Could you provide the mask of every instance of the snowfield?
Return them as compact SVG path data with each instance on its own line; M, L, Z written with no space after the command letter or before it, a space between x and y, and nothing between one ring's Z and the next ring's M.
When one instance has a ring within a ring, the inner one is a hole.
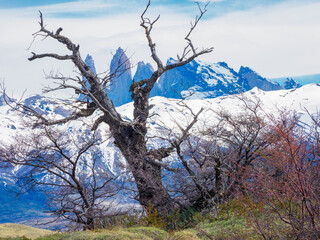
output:
M306 124L310 123L310 119L305 109L314 114L318 112L320 108L320 84L310 84L297 89L272 91L265 91L255 88L241 95L231 95L208 99L193 99L187 100L182 103L180 99L170 99L163 97L154 97L149 100L152 107L150 111L150 117L148 121L149 129L147 139L149 148L157 148L163 146L170 145L168 141L181 134L180 128L186 126L193 118L191 111L195 114L202 108L205 108L199 117L198 121L191 130L191 133L195 134L199 131L219 121L214 112L222 109L236 114L243 111L243 103L239 100L239 96L255 101L259 98L262 109L266 114L273 113L285 108L297 112L301 116L300 120ZM13 110L8 106L0 104L0 137L2 144L9 144L16 141L13 138L17 135L27 135L37 130L25 125L29 118L25 114ZM127 172L127 164L120 151L115 147L107 125L102 123L98 129L99 134L104 140L99 147L102 157L98 164L101 172L106 171L113 173L115 175L122 173ZM66 106L64 101L37 95L28 98L24 100L24 104L44 113L48 119L60 119L66 116L72 110ZM13 221L12 216L18 216L13 220L16 222L22 222L28 219L47 218L48 216L42 214L40 209L44 206L44 199L38 200L38 196L30 195L27 201L22 200L18 203L20 208L10 210L18 213L27 208L35 212L31 215L27 212L23 215L4 215L4 221ZM0 185L2 193L9 197L10 200L3 200L3 204L14 201L19 201L14 198L9 196L10 189L15 188L17 176L21 175L28 170L26 167L16 166L16 167L5 169L0 169ZM52 127L63 132L67 135L73 134L73 136L87 134L95 119L99 117L100 112L96 112L92 117ZM131 121L133 117L133 103L128 103L117 108L124 120ZM119 202L118 206L126 206L128 203L124 195L115 200ZM85 165L81 165L77 170L83 175L90 174ZM176 157L174 153L173 155L163 160L167 163L174 163ZM49 181L53 181L52 177L44 175L42 180ZM35 208L30 208L28 201L33 202ZM90 165L90 157L85 156L88 165ZM6 208L2 208L0 212L5 214ZM59 102L54 105L54 101Z
M148 133L148 145L151 149L169 144L163 138L172 138L180 134L179 126L184 128L193 118L191 112L186 108L184 104L192 109L193 113L197 113L201 108L205 109L201 114L197 123L191 131L194 133L208 126L218 120L215 115L214 111L221 109L235 113L243 112L243 106L237 95L231 95L208 99L195 99L187 100L182 104L181 100L175 99L169 99L162 97L154 97L150 99L150 105L153 105L150 111L150 117L148 122L150 129ZM320 108L320 84L309 84L297 89L270 91L265 91L255 88L243 94L244 98L256 99L260 99L262 107L266 114L273 113L285 108L296 112L301 115L301 121L308 125L309 118L305 108L312 114L317 113ZM17 134L28 134L28 132L37 130L24 126L23 121L27 121L27 116L11 109L9 106L4 105L0 107L0 138L5 142L13 142L13 137ZM113 140L110 136L109 129L106 124L101 124L99 128L100 134L105 140L100 147L103 153L105 163L110 171L114 173L122 170L126 165L125 161L120 152L113 144ZM24 101L28 105L45 113L48 118L53 119L59 119L65 117L70 109L66 108L62 101L56 105L53 104L53 99L47 98L37 95L29 98ZM98 111L95 115L89 118L75 121L56 127L64 131L75 134L84 132L88 130L94 121L99 115ZM124 120L131 121L133 117L133 103L128 103L117 108ZM4 183L13 182L12 177L24 169L18 168L14 168L11 172L5 171L0 172L0 178Z

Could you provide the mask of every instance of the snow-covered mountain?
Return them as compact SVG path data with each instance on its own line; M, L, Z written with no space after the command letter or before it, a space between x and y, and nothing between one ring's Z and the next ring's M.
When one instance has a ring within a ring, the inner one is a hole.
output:
M256 87L244 93L244 96L251 98L260 98L263 109L267 112L275 112L277 109L288 108L296 111L303 116L307 113L302 109L307 108L310 113L316 113L320 106L320 84L309 84L295 89L272 91L265 91L261 90ZM179 105L179 99L157 96L150 99L150 105L155 105L150 111L150 118L148 123L150 127L150 134L153 136L160 135L162 130L176 127L177 122L182 126L191 115ZM214 119L207 114L212 114L212 109L216 110L221 108L232 112L236 112L240 111L240 101L236 96L228 95L214 98L198 99L191 99L184 101L195 113L202 107L209 110L200 115L198 124L201 126L201 122ZM7 104L0 107L0 139L8 142L12 141L12 137L18 133L22 134L35 130L30 129L23 125L23 120L27 119L23 112L19 112L12 110ZM34 95L24 100L23 104L50 118L55 119L66 117L70 111L65 105L65 101L53 99L39 95ZM103 124L100 128L102 134L108 138L101 146L108 168L113 172L117 172L119 166L125 162L120 153L113 144L113 139L109 138L107 125ZM84 132L98 116L98 112L97 114L87 119L81 119L58 127L69 132ZM133 102L118 107L117 109L123 118L129 121L133 118ZM159 141L153 142L153 137L149 144L150 148L162 146L163 142ZM6 171L0 171L0 181L5 175L8 180L10 174ZM22 169L12 170L12 176L17 174Z
M194 60L183 66L176 68L164 73L157 82L151 92L149 96L163 96L169 98L174 98L179 99L189 97L189 99L200 99L213 98L247 91L257 86L261 90L267 91L283 89L283 87L263 77L248 67L241 67L238 73L224 62L212 63L208 63L198 60ZM153 72L153 67L150 63L139 62L134 77L132 78L130 59L126 55L124 49L118 48L110 64L110 73L114 74L111 79L110 85L108 89L109 95L115 106L119 106L132 101L130 92L128 91L133 80L138 81L144 79L149 78ZM89 67L95 72L94 61L89 54L85 60ZM166 64L168 65L174 63L174 59L170 58Z
M214 64L206 63L198 60L194 60L184 66L173 69L163 74L157 83L160 90L161 91L155 95L179 99L190 96L190 99L201 99L210 98L242 92L249 90L248 84L231 68L225 62L213 63ZM170 58L167 63L168 66L176 61Z
M267 112L272 112L279 108L287 107L300 113L303 121L307 121L307 114L300 109L307 108L310 113L315 113L320 107L320 85L314 84L300 87L290 80L285 88L293 88L287 90L263 77L247 67L243 67L237 72L223 62L213 63L207 63L197 60L193 60L189 64L169 71L162 75L151 92L150 105L155 106L150 110L149 129L148 148L157 148L167 144L162 139L168 131L174 129L178 131L177 122L181 126L192 118L191 113L177 104L182 97L187 97L186 103L195 113L203 106L206 110L200 115L199 120L192 131L201 128L216 119L211 110L216 110L222 108L234 112L241 111L239 99L231 95L245 92L244 95L249 98L256 97L260 98L263 109ZM133 106L129 89L133 80L138 81L150 77L153 71L151 64L139 61L134 77L132 77L130 61L123 50L119 47L110 64L110 72L112 76L110 84L107 88L108 94L123 118L130 121L133 114ZM23 124L23 120L27 120L27 116L23 113L14 111L8 106L4 104L2 97L0 97L0 138L2 142L12 142L17 134L28 134L32 130ZM101 164L110 172L116 174L126 170L126 163L120 151L114 146L113 139L109 137L109 128L103 123L99 129L101 135L105 140L99 147L102 153ZM58 100L39 95L35 95L24 99L23 104L53 119L65 118L70 112L70 108L66 107L65 100ZM15 187L17 176L21 176L27 169L23 167L12 167L5 169L0 169L0 189L3 194ZM89 118L76 121L56 127L68 133L82 133L88 130L98 115L94 115ZM92 71L96 74L94 59L88 54L85 61ZM29 201L21 202L21 208L29 207ZM173 64L175 59L168 59L167 64ZM165 159L167 161L175 161L174 157ZM85 174L86 168L78 169ZM84 96L80 95L78 99L85 100ZM4 208L0 208L0 214L3 214ZM39 206L39 202L33 206ZM40 204L44 203L42 198Z
M265 91L261 90L256 87L244 93L244 96L250 98L259 98L266 113L275 112L279 109L286 107L296 111L300 114L302 121L307 122L307 114L302 109L305 107L311 113L316 113L320 106L320 85L316 84L311 84L296 89L272 91ZM179 130L176 125L177 121L181 127L192 118L189 111L185 111L178 103L177 99L156 96L150 99L150 104L155 105L150 111L151 117L148 122L150 129L149 135L151 140L148 143L149 148L161 147L166 143L156 136L163 136L169 128ZM206 124L216 120L212 110L223 109L233 112L237 112L241 110L239 99L231 95L227 95L214 98L196 99L192 99L186 100L187 105L196 113L202 106L206 109L200 116L198 122L192 131L200 129ZM25 114L14 111L9 107L5 105L0 106L0 140L10 142L17 133L22 134L33 130L24 126L21 120L26 118ZM104 134L106 141L101 144L100 148L103 154L102 162L109 171L115 173L123 170L126 164L121 152L114 146L112 137L109 139L108 128L105 124L100 127L101 134ZM38 95L35 95L24 100L24 104L39 112L45 113L49 117L56 119L66 116L70 110L66 107L61 100L54 104L57 100ZM0 187L3 194L15 185L16 177L20 175L25 171L24 167L15 167L17 168L0 169ZM97 116L93 116L93 118L76 121L64 125L56 126L70 132L84 132L88 126L82 121L84 120L89 126ZM132 119L133 111L133 103L128 103L117 108L122 117L128 120ZM233 76L231 70L225 71L224 79L229 76L229 84L233 83L238 84L237 79L230 77ZM220 63L209 67L221 72L221 68L226 69L225 65ZM201 65L195 65L204 73L215 75L207 69L204 72ZM174 156L165 160L168 161L174 161ZM26 203L30 207L27 201L20 206L26 208ZM78 170L85 172L85 169ZM39 206L38 203L33 206Z

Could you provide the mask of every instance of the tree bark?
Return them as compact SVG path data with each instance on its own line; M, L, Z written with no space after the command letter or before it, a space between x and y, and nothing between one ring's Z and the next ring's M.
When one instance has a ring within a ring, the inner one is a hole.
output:
M73 120L91 115L98 109L103 113L95 122L92 129L96 129L100 123L105 122L109 126L116 145L119 148L126 159L136 183L139 194L139 201L143 207L153 206L161 216L168 214L174 208L174 204L163 184L162 179L162 159L168 156L174 151L174 147L156 149L151 151L147 149L145 136L148 130L146 126L150 108L149 101L149 95L154 85L161 75L165 72L188 63L200 56L211 52L214 48L209 48L198 51L193 46L190 35L206 11L206 5L203 10L198 3L200 14L191 24L191 28L185 38L187 45L184 49L182 54L175 63L164 67L156 52L156 44L152 41L150 33L154 24L156 23L160 16L156 18L153 22L144 16L150 5L150 0L146 8L141 16L141 25L144 29L152 57L157 65L157 68L149 79L145 79L138 82L133 82L130 88L134 102L134 110L133 114L134 118L131 122L123 120L115 108L105 89L105 85L111 78L107 76L101 79L100 77L91 71L80 56L79 45L75 45L70 39L60 34L63 28L59 28L55 33L46 29L40 11L40 31L34 34L34 39L38 36L43 36L52 38L63 44L71 53L68 55L63 56L53 53L37 54L33 53L29 60L32 61L36 59L47 57L54 58L60 60L71 60L78 69L82 76L86 78L89 84L89 88L81 79L75 80L80 86L67 85L63 82L58 89L69 88L80 91L93 101L88 114L88 106L62 120L50 121L35 112L33 113L41 122L36 124L52 125L64 123ZM175 141L178 145L187 138L188 132L195 123L203 109L194 115L194 120L186 129L182 129L182 134L181 138Z
M162 167L153 163L160 160L149 154L146 146L145 135L147 129L145 126L135 127L135 129L131 126L126 126L114 131L113 135L115 139L115 144L121 151L126 159L129 166L137 187L139 195L138 196L138 200L143 207L148 207L150 206L158 211L161 216L167 215L174 207L173 201L164 186L162 180Z
M147 161L143 158L135 157L131 158L127 155L127 160L130 167L136 183L139 194L139 201L142 206L145 207L151 206L152 208L156 209L160 216L164 216L174 210L174 205L172 199L163 185L162 179L162 175L161 166L157 166ZM133 153L131 150L131 154Z

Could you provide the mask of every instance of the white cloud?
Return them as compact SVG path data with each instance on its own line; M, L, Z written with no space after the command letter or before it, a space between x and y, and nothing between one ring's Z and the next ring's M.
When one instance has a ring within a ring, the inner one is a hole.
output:
M80 1L72 2L56 4L51 5L47 6L44 7L48 13L55 13L76 12L81 12L94 11L103 9L108 8L113 8L119 5L118 3L108 1L108 2L101 0L96 0L86 1L82 0Z
M208 25L212 26L211 31L216 33L211 35L215 40L216 58L224 59L235 66L243 65L247 65L254 68L262 74L268 77L274 77L290 75L300 75L316 73L320 73L320 63L318 59L320 55L320 48L318 44L320 41L320 19L318 16L320 9L320 3L314 3L305 5L291 4L287 3L266 9L260 8L253 11L234 13L221 19L209 21Z
M195 45L199 47L215 47L214 52L201 58L209 62L225 61L232 67L238 68L241 64L251 67L266 77L274 77L290 75L300 75L320 72L319 58L320 54L320 20L318 16L320 9L320 3L299 5L287 3L268 8L262 8L244 12L233 13L221 18L201 21L193 36ZM16 89L15 92L28 88L28 93L40 92L41 84L50 83L44 79L43 70L47 72L53 69L58 69L67 74L72 74L73 64L46 59L31 62L27 61L31 50L38 53L57 51L64 54L59 44L48 40L42 41L38 39L33 45L30 51L26 50L32 39L31 34L38 30L38 16L37 7L12 11L0 11L0 30L1 34L0 43L0 79L5 78L8 90ZM115 14L97 18L49 18L45 16L45 22L48 28L54 30L61 26L65 29L62 33L72 38L74 42L79 43L83 58L88 53L92 54L95 60L97 69L101 72L107 69L113 53L119 45L127 50L128 55L133 55L132 60L136 63L141 60L152 62L143 30L139 25L141 13L138 9L136 13L124 14ZM158 7L149 11L152 16L161 13L161 18L155 27L152 33L153 38L157 45L158 53L165 63L167 57L174 57L181 52L184 44L184 36L189 28L190 17L179 14L174 14L174 9L167 10L163 7ZM50 7L48 11L56 11L53 6ZM139 8L144 9L145 5Z

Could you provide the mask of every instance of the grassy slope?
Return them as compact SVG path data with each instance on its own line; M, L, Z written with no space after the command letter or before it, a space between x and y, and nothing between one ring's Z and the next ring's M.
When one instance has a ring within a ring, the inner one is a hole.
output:
M36 229L20 225L12 224L6 224L0 225L0 240L4 237L12 237L17 236L12 234L18 229L26 229L26 232L20 232L19 236L25 236L29 238L33 238L38 237L37 240L92 240L96 240L100 239L107 240L178 240L207 240L204 234L200 234L202 229L211 235L215 239L246 239L251 240L258 239L256 234L254 233L253 229L247 228L246 224L243 218L237 217L233 217L228 219L219 219L209 223L201 223L197 226L198 230L192 229L188 229L171 233L165 231L154 227L142 227L120 228L114 228L111 230L98 230L81 232L59 233L43 236L48 233L44 230ZM8 233L7 235L2 235L2 226L6 226ZM27 235L32 232L35 235ZM43 237L39 237L41 233Z
M52 234L53 232L48 230L40 229L27 226L23 225L8 223L4 223L6 224L0 224L0 239L13 238L20 237L24 237L32 239L38 238L42 236Z
M81 232L66 233L62 234L57 234L46 237L39 238L38 240L76 240L81 239L96 240L100 239L109 240L176 240L209 240L201 231L203 230L215 239L244 239L253 240L258 239L258 237L251 228L247 228L245 221L241 218L236 217L229 219L221 219L208 223L202 223L197 226L198 230L192 229L188 229L169 233L158 228L150 227L115 228L111 230L100 230Z
M75 240L82 239L91 240L95 239L112 240L132 240L136 239L143 240L164 240L168 239L168 233L163 230L151 227L139 227L135 228L117 228L110 230L98 230L92 231L76 232L60 234L56 234L46 237L37 238L40 240Z

